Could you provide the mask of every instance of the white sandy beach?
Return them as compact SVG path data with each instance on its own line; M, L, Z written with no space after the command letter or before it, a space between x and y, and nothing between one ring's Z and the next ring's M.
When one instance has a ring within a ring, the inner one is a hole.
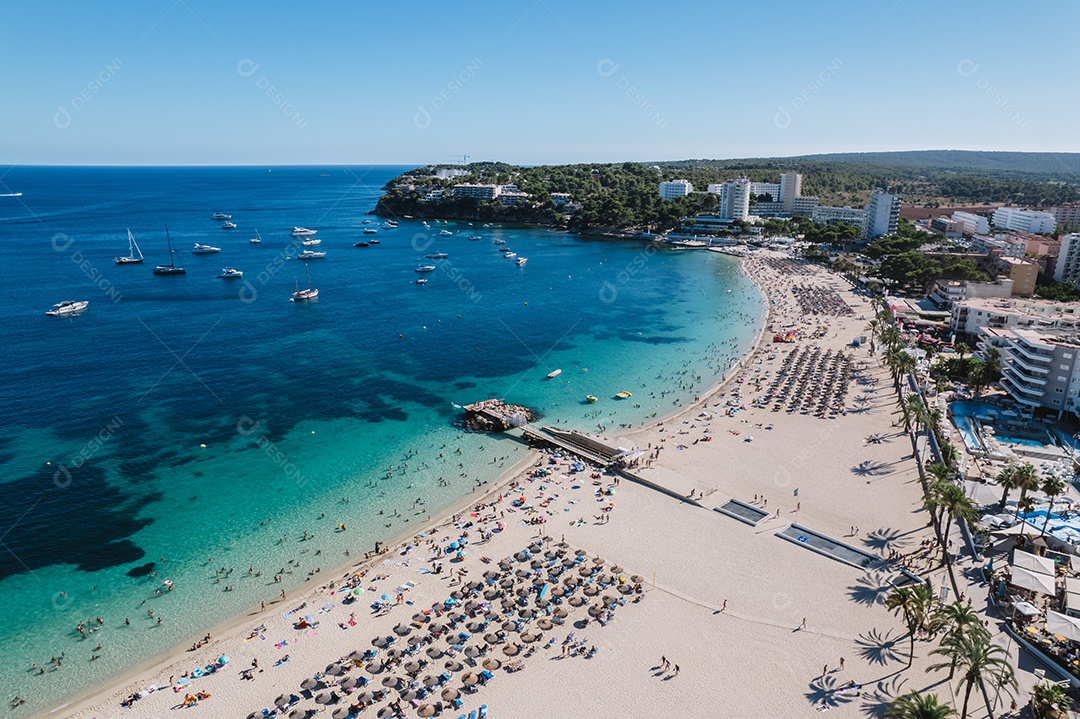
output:
M727 384L663 423L612 437L620 446L666 447L642 476L683 496L693 490L698 502L686 502L623 478L610 497L593 496L613 483L608 475L597 488L585 473L564 480L565 461L554 477L525 481L525 493L539 514L506 513L504 530L477 545L477 518L465 513L456 526L446 520L426 529L429 540L456 537L471 520L468 554L460 564L471 581L491 567L480 558L500 559L523 549L540 531L645 578L645 599L620 607L607 627L557 627L545 635L561 641L571 631L599 651L592 659L561 657L560 644L524 659L524 672L494 671L495 678L446 716L457 717L486 703L491 716L579 716L585 711L604 717L813 716L824 702L836 716L858 716L877 711L898 694L928 687L946 699L951 692L943 674L927 674L929 645L917 643L914 667L907 669L907 638L901 620L888 613L881 600L895 571L866 572L774 535L793 522L884 558L890 549L910 552L931 535L909 440L894 424L897 416L890 378L866 349L849 347L870 320L871 306L840 279L813 267L800 277L784 274L762 260L779 254L759 253L744 264L773 302L773 327ZM431 565L424 546L403 554L403 544L395 546L370 569L360 600L348 607L325 585L240 619L201 650L181 653L53 716L104 717L170 716L185 694L173 692L168 681L225 653L232 659L224 670L192 682L184 691L207 691L212 697L184 710L184 716L243 717L269 707L281 693L301 695L300 708L320 708L300 691L300 682L353 651L372 649L371 639L451 593L450 576L420 573ZM810 347L848 352L867 384L852 383L845 401L847 412L832 419L767 407L721 414L737 386L750 407L752 378L761 373L767 385L787 353ZM833 288L854 311L850 316L811 315L794 304L791 284ZM712 510L731 497L764 507L771 517L752 527ZM370 601L407 582L416 584L402 595L409 602L373 618ZM798 325L798 341L774 345L771 335L783 325ZM164 687L123 710L120 700L151 685ZM316 629L294 630L293 621L309 613L320 623ZM662 655L681 668L679 674L658 671ZM511 500L507 496L484 527L492 528ZM250 682L239 679L255 658L260 666ZM611 500L616 503L606 522L595 519ZM281 614L305 602L308 608L286 619ZM547 521L538 527L520 520L542 515ZM842 685L854 681L862 688L836 693ZM258 625L266 625L254 640L245 640ZM460 688L462 671L450 683ZM546 508L538 501L555 495ZM290 661L274 666L287 653Z

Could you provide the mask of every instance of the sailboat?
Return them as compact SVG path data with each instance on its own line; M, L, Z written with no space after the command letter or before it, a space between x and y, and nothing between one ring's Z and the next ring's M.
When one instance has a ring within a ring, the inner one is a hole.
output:
M297 280L296 291L292 292L292 297L291 301L299 301L312 300L318 298L318 289L311 289L310 274L306 265L305 270L308 285L306 289L300 289Z
M167 265L160 265L154 268L153 274L161 275L186 274L186 270L182 266L176 267L175 252L172 248L167 225L165 227L170 256L170 263Z
M129 264L142 263L144 259L140 249L135 241L130 229L127 230L129 245L129 255L122 257L114 258L114 262L118 265L123 264Z
M262 242L261 237L256 227L255 234L256 232L256 237L249 239L249 244L259 244Z

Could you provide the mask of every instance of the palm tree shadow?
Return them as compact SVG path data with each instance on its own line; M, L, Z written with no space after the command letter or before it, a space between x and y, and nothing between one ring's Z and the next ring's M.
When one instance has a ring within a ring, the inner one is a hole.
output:
M827 706L833 708L850 703L857 698L854 691L842 694L836 692L848 683L842 679L834 669L834 672L814 679L810 684L810 690L804 694L813 707Z
M898 632L895 636L892 629L882 635L877 629L872 629L868 632L860 635L856 640L858 654L872 664L876 664L884 666L890 663L904 661L904 646L906 642L906 637Z
M873 687L865 687L862 695L863 701L861 708L863 713L873 717L881 717L896 698L905 694L909 691L906 687L907 679L899 675L894 675L890 678L882 679L875 683Z
M852 472L859 476L870 477L891 474L894 470L890 467L889 463L879 462L870 460L866 460L856 465L852 468Z
M882 603L886 594L890 591L891 587L886 581L874 574L868 573L858 579L856 585L849 588L848 594L857 603L872 606Z
M888 549L895 548L900 549L908 544L908 540L902 538L911 533L891 528L880 528L871 532L863 539L863 543L870 549L874 551L884 551Z

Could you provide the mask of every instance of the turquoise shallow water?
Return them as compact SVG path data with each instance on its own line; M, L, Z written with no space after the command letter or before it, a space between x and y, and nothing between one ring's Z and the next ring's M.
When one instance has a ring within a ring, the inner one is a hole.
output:
M396 230L379 229L379 246L354 248L382 185L403 168L331 168L13 169L4 180L22 199L0 198L0 280L13 287L0 329L8 347L0 373L0 399L7 410L0 435L0 599L8 619L0 628L0 686L33 702L19 713L46 711L177 644L187 644L213 626L305 581L312 569L327 571L381 539L405 531L509 467L524 451L512 440L464 433L456 427L457 406L493 395L539 408L547 421L586 430L643 422L712 385L750 342L763 305L760 296L730 258L708 253L657 251L641 243L595 241L543 230L402 222ZM318 229L327 258L310 262L311 281L321 294L314 304L290 303L289 291L306 279L287 231L295 224ZM149 269L166 259L164 221L188 275L154 278ZM115 266L130 225L147 258L147 265ZM45 308L66 299L91 300L87 313L69 320L43 316ZM448 253L424 286L416 286L414 266L435 250ZM216 210L231 212L240 228L225 232L207 218ZM28 669L66 651L62 668L39 677ZM106 624L84 641L74 629L79 621L100 617ZM523 268L500 256L495 237L529 260ZM213 278L225 264L246 272L241 283ZM221 246L219 255L190 255L195 241ZM99 661L88 661L98 641L106 644ZM630 401L611 399L623 388L635 393ZM257 226L264 243L247 243Z

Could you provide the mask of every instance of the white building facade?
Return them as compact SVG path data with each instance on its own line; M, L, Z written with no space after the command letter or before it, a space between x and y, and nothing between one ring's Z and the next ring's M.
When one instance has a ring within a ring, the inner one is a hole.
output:
M897 230L901 200L899 195L874 190L866 207L867 218L863 238L868 239L895 234Z
M659 194L664 200L669 200L687 196L693 191L693 186L689 181L680 179L679 180L667 181L659 183Z
M1056 228L1056 219L1052 213L1014 208L999 207L994 212L992 217L994 226L998 229L1006 229L1014 231L1035 233L1040 234L1053 232Z

